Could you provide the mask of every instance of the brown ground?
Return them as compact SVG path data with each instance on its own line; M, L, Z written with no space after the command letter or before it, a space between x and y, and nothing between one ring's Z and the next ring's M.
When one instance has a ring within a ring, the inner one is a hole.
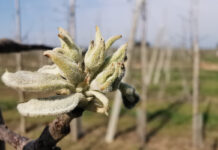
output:
M200 65L201 69L211 71L218 71L218 65L214 63L206 62L201 62Z

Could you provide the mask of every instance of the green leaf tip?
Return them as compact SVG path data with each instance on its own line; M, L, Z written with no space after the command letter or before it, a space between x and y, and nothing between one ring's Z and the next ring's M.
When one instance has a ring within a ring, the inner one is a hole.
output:
M82 60L82 52L80 48L76 45L68 33L63 28L59 27L58 29L59 31L58 36L61 42L61 48L63 49L59 49L59 52L61 52L66 56L72 59L77 63L77 62L81 62Z
M112 37L107 40L105 46L106 44L105 48L106 50L110 48L113 43L119 39L122 38L122 35L116 35L118 36L114 36Z

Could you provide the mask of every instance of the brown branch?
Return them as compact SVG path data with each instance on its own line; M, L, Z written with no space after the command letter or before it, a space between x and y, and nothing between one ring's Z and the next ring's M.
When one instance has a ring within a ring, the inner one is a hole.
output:
M7 128L7 126L5 125L0 125L0 138L1 140L6 142L15 148L19 150L21 150L24 145L28 142L28 139L24 137L23 137Z
M3 38L4 39L0 39L0 53L8 53L19 52L23 51L36 50L42 50L53 49L53 47L45 45L40 45L32 44L34 45L25 44L21 44L16 42L12 40Z
M59 116L52 122L47 126L45 128L37 140L29 140L28 138L21 136L7 128L5 125L0 125L0 140L4 141L8 143L15 148L19 150L58 150L61 148L56 147L56 144L64 137L70 132L70 123L72 119L76 118L81 116L84 110L80 108L76 108L71 112L67 114L63 114Z
M5 150L5 142L0 140L0 150ZM0 125L4 124L4 120L1 112L0 110Z

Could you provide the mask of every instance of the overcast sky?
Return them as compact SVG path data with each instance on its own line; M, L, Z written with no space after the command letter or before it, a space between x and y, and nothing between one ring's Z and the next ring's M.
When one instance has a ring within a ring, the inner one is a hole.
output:
M76 5L76 35L77 43L84 46L88 45L89 41L94 38L95 26L99 25L105 39L113 35L122 34L123 38L118 44L126 42L130 32L132 16L135 4L135 0L77 0ZM24 43L42 43L54 45L58 45L59 43L57 36L57 27L60 26L67 29L68 0L20 0L21 4L21 9L22 35ZM147 26L148 34L148 41L154 43L162 27L165 27L169 38L170 44L179 46L185 40L183 39L189 40L190 25L188 20L190 16L190 0L147 0L148 4L148 28ZM201 47L215 47L218 42L218 0L199 0L199 39ZM0 38L6 37L11 38L15 38L15 15L14 0L0 0ZM140 40L140 31L139 29L136 39Z

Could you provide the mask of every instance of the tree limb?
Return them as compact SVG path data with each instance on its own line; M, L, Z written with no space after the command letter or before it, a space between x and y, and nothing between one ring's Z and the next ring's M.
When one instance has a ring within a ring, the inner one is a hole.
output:
M5 142L0 140L0 148L1 150L5 150ZM0 112L0 125L4 124L4 122L1 111Z
M0 39L0 53L8 53L19 52L23 51L36 50L40 50L40 49L44 50L53 49L53 47L45 45L40 45L32 44L34 45L25 44L21 44L16 42L12 40L3 38L4 39Z
M56 144L64 137L70 132L70 123L72 119L76 118L81 116L84 110L80 108L76 108L71 112L67 114L63 114L59 116L52 122L47 126L45 128L41 134L36 140L32 140L22 136L14 132L9 129L4 124L0 125L0 140L4 141L8 143L15 148L19 150L58 150L61 148L56 147Z
M23 137L7 128L7 126L5 125L0 125L0 138L1 140L6 142L15 148L19 150L21 150L24 145L28 142L28 139L24 137Z

